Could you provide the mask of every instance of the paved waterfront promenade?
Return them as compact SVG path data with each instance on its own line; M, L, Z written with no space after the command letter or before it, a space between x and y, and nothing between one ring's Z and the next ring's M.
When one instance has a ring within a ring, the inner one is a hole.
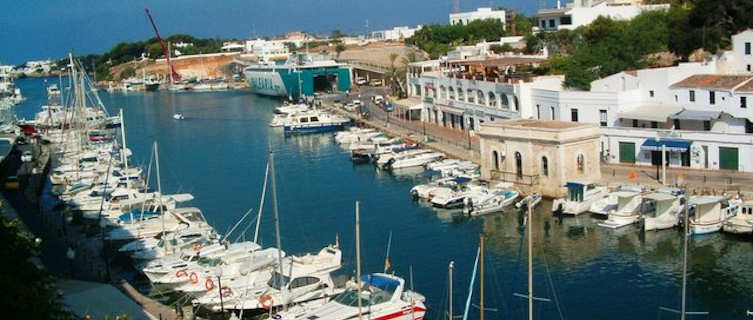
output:
M362 125L373 127L386 133L416 142L423 146L443 152L452 157L480 163L479 137L471 136L462 131L416 120L411 121L398 118L395 114L386 112L369 101L370 96L374 95L373 91L365 94L361 99L365 104L364 109L369 115L364 118L353 112L349 112L333 106L330 100L326 108L352 119ZM714 170L703 170L680 168L667 168L667 186L686 185L691 193L698 194L720 194L734 195L739 193L747 198L753 197L753 173L748 173ZM636 166L609 164L601 163L602 177L600 184L611 186L623 184L641 184L654 187L662 186L659 179L656 166ZM635 179L630 179L631 172L635 172Z

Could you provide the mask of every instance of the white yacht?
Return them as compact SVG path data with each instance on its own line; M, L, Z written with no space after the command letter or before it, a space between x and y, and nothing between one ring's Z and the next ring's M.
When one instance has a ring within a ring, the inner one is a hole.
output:
M607 188L598 186L594 183L573 181L566 184L567 190L567 196L564 198L560 198L553 201L552 211L555 212L560 211L564 214L573 215L577 215L588 211L593 203L603 197L607 194Z
M467 214L473 216L477 216L495 213L502 212L516 201L520 195L518 191L512 188L512 183L501 183L495 187L495 191L491 192L495 195L479 203L470 203L466 209Z
M674 192L660 189L655 192L650 193L643 196L644 202L643 207L644 222L643 226L645 231L667 229L672 228L678 225L681 216L685 207L686 197L680 192Z
M316 133L342 130L346 125L350 123L350 120L339 116L320 111L307 111L309 112L297 113L292 117L286 120L283 125L286 134L295 134Z
M724 223L738 212L740 208L739 201L735 200L730 201L720 196L691 196L688 202L689 208L689 225L691 234L704 234L716 232L722 229Z
M589 212L600 215L608 216L609 212L616 209L617 205L617 197L613 195L615 193L611 192L594 202L589 209ZM620 185L615 191L615 192L622 191L628 191L641 192L645 191L644 187L636 185Z
M753 234L753 201L748 200L740 205L740 209L735 216L731 217L724 223L723 227L723 231L730 233L737 234Z
M426 297L416 292L405 290L405 280L394 275L382 273L361 276L362 287L355 286L340 294L331 301L300 313L283 311L276 315L274 319L283 320L305 319L328 320L344 320L357 319L361 316L372 319L409 320L420 320L424 318L426 311L424 303ZM359 316L359 299L362 303Z
M641 215L642 195L640 192L632 191L620 191L612 193L612 195L617 198L617 207L608 213L608 219L597 224L600 226L615 229L630 225L639 222Z
M425 165L434 161L440 160L445 157L445 154L440 152L429 152L425 153L416 154L398 158L394 158L388 162L388 167L391 169L398 169L412 167L421 167Z

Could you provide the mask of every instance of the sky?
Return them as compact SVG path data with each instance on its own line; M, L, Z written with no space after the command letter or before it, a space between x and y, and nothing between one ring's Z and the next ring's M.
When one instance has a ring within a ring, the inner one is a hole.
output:
M303 31L327 34L336 29L352 34L406 25L414 26L418 24L435 23L448 24L448 14L453 10L454 0L0 0L0 64L19 64L29 60L64 57L71 50L78 55L105 52L120 41L144 40L155 35L144 13L145 6L149 8L163 37L178 33L190 34L199 37L247 38L280 35L290 31ZM478 7L493 6L503 6L513 8L518 12L533 13L543 0L460 0L460 11L471 11Z

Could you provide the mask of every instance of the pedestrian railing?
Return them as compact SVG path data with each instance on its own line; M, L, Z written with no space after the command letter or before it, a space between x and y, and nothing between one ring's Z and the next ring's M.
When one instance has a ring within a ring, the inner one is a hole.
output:
M518 184L532 186L539 184L539 175L532 175L522 174L515 172L510 172L498 170L491 170L490 172L492 180L499 180L507 182L512 182Z

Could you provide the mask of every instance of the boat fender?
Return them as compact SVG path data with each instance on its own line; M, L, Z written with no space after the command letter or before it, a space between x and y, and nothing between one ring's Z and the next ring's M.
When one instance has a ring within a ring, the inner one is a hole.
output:
M230 287L226 286L222 286L221 289L221 294L223 298L226 298L231 296L232 295L232 291Z
M269 295L263 295L259 297L259 302L262 307L266 309L270 309L273 305L273 298Z
M213 280L209 277L207 277L205 281L205 289L208 291L212 291L215 287Z
M176 271L175 275L176 277L180 277L187 276L188 275L186 269L183 269Z
M195 272L191 272L189 279L192 284L196 284L198 281L198 277L196 273Z
M197 252L201 250L202 248L202 246L198 244L197 244L193 246L193 251Z

